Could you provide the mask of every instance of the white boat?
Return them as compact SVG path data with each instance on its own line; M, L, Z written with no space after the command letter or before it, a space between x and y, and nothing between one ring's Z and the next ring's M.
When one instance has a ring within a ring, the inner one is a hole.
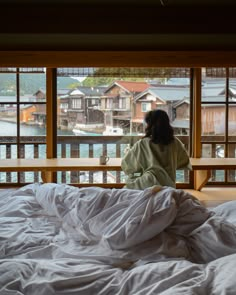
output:
M106 129L103 133L103 135L124 135L123 129L119 127L106 127Z
M86 135L87 133L85 131L75 128L71 130L73 131L72 132L76 135L78 136L81 135Z

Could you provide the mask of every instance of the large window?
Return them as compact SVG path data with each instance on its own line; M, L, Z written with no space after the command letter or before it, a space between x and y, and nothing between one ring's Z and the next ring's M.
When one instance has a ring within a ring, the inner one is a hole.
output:
M60 157L98 157L103 154L113 157L123 157L125 151L144 135L143 121L145 113L151 109L163 109L168 113L172 125L176 134L189 150L191 137L190 112L191 99L190 94L190 69L166 68L93 68L86 69L82 68L63 68L57 69L56 81L46 81L53 77L46 77L45 69L16 68L12 69L0 68L0 155L1 159L10 158L47 158L46 138L50 141L48 134L56 135L56 144L47 143L53 150L53 156ZM85 171L71 172L57 172L57 181L65 183L123 183L125 179L123 172L89 172ZM14 183L23 184L28 182L41 181L41 173L20 173L1 173L0 183ZM177 174L177 182L189 184L189 172L179 170ZM49 101L47 98L46 83L48 88L56 91L50 91ZM47 116L53 118L53 124L47 124Z
M122 157L125 151L137 141L145 133L143 124L145 113L152 109L164 109L168 114L176 134L189 150L190 128L190 69L140 68L58 68L57 73L57 102L60 106L57 115L57 128L58 132L57 143L57 157L99 157L102 153L112 157ZM58 173L58 182L82 183L106 183L125 182L125 177L122 172L95 172L79 171ZM177 171L177 182L189 183L189 173L185 171ZM63 109L62 105L67 105L68 109Z
M159 108L165 110L168 114L175 133L184 144L189 151L193 150L194 142L190 143L192 136L191 113L195 113L197 118L201 113L201 133L202 157L236 157L236 151L236 72L235 68L202 68L201 111L198 115L192 107L192 100L194 81L190 76L190 69L166 68L91 68L87 69L81 68L65 68L55 69L57 76L54 82L50 83L51 76L46 78L45 69L27 68L0 68L0 159L21 158L46 158L46 136L50 147L56 147L53 151L53 156L60 157L97 157L103 153L111 157L122 157L125 151L144 135L143 117L151 104L151 109ZM74 173L67 172L57 173L57 181L68 183L117 183L124 182L125 178L122 172L94 172L79 171ZM0 184L9 183L23 184L28 182L41 181L40 173L25 173L0 173ZM209 184L235 184L236 176L234 170L227 172L221 170L213 172ZM179 170L177 174L177 182L189 184L189 172ZM55 92L48 101L46 90L46 81ZM48 135L57 135L53 145ZM53 123L47 121L48 114L53 119ZM51 134L51 128L56 132Z

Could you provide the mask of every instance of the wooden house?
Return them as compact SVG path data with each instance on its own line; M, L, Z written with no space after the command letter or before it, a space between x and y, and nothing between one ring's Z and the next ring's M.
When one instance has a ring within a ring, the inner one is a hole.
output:
M91 87L79 86L78 88L71 91L68 96L68 108L66 112L66 115L64 119L67 118L68 124L68 129L72 129L76 128L85 131L89 131L93 130L100 131L104 130L104 115L100 108L100 98L102 95L105 88L103 87Z
M104 95L101 99L101 110L103 110L105 117L105 122L106 126L122 127L126 132L132 132L130 122L132 122L132 107L135 96L143 91L149 87L149 84L145 82L139 82L116 80L104 91Z
M34 114L36 111L36 106L34 105L25 105L20 108L20 122L23 123L28 124L30 125L35 123L35 118Z
M171 122L175 120L174 108L174 104L182 100L187 95L189 95L189 89L187 86L165 85L160 85L156 87L151 87L147 89L141 93L135 96L133 104L132 121L133 125L133 129L136 132L143 132L143 120L146 112L150 110L157 109L161 109L165 110L168 114Z
M59 129L66 130L68 129L68 117L69 99L69 95L72 90L73 89L69 89L65 88L66 89L57 89L57 124Z

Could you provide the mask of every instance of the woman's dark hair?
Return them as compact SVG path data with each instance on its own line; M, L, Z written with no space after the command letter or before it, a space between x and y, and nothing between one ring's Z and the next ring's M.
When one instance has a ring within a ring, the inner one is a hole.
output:
M162 110L154 110L147 112L144 119L147 125L145 129L145 136L143 137L150 137L152 141L153 142L159 144L167 145L171 143L174 138L174 132L172 127L170 124L169 118L166 112Z

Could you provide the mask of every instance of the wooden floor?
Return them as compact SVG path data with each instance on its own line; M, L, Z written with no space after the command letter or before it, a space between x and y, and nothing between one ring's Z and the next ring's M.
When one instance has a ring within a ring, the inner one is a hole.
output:
M207 207L214 207L225 202L233 200L236 200L236 187L234 188L226 188L212 187L210 188L206 187L199 191L194 190L188 189L190 190L185 190L192 194L196 197Z

